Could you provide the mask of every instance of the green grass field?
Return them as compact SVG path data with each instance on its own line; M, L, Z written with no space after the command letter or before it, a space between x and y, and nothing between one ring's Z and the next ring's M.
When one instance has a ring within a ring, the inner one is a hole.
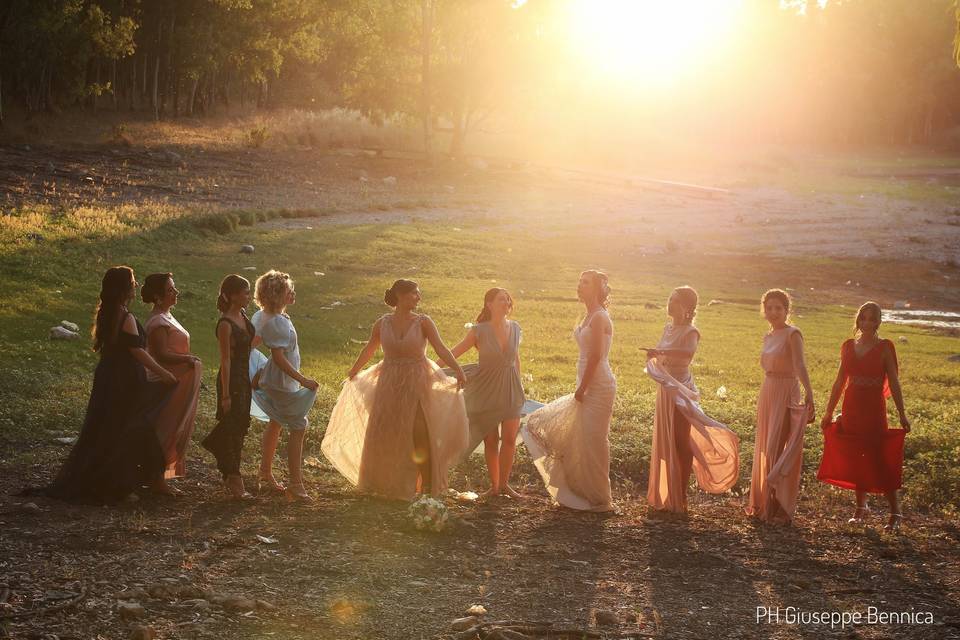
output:
M217 287L222 276L235 272L252 279L269 267L289 271L297 283L298 303L289 310L299 332L305 371L321 382L305 456L319 456L319 444L341 380L377 317L388 310L381 301L382 291L398 276L419 280L424 296L422 311L434 317L448 345L455 343L478 312L484 291L491 286L505 286L516 298L515 317L523 327L522 360L528 396L545 402L573 390L577 350L570 334L582 310L574 298L578 272L598 267L610 273L615 337L611 360L620 385L611 434L614 478L620 492L643 496L656 387L644 374L641 347L654 345L666 320L665 301L673 286L691 284L702 298L697 322L703 336L694 371L706 411L735 429L742 438L741 491L749 484L756 393L760 386L759 347L766 328L757 303L766 287L788 287L796 291L795 323L803 330L819 415L826 401L843 339L851 335L852 313L865 298L822 294L822 283L843 277L837 261L812 258L713 257L675 252L649 256L634 250L636 239L602 227L602 220L557 215L546 230L526 223L521 214L466 216L456 225L422 220L409 225L327 225L321 217L294 230L251 225L279 213L211 214L201 220L171 206L108 209L20 211L0 218L0 344L0 364L5 374L0 429L7 464L26 464L35 459L37 444L80 427L96 357L86 341L48 341L47 329L65 318L88 329L102 271L113 264L130 264L141 278L153 271L172 271L183 295L174 313L192 333L193 349L205 362L205 384L195 441L213 426L216 353L214 333ZM955 511L960 491L960 388L956 385L958 365L946 358L960 351L958 339L910 327L883 326L880 333L897 342L907 409L915 427L906 442L905 498L909 508ZM804 491L827 499L849 500L813 479L821 448L820 430L812 424L806 438ZM861 270L865 281L882 272L882 265L846 262L842 271ZM474 460L462 472L481 483L481 462ZM254 255L239 254L240 244L255 244ZM255 459L256 438L248 439L249 460ZM721 384L729 391L725 401L715 395ZM143 319L149 308L138 304L134 311Z

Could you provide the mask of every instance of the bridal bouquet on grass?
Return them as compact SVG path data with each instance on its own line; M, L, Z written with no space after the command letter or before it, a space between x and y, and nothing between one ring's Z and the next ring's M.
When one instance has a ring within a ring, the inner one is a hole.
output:
M421 496L412 503L408 509L408 513L416 529L421 530L435 531L438 532L444 530L449 518L449 512L447 507L441 500L428 496Z

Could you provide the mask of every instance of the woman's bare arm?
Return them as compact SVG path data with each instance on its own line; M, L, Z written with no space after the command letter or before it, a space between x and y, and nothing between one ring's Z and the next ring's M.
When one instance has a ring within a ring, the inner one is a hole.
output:
M363 368L376 352L380 345L381 340L380 336L382 319L378 319L374 324L371 330L371 334L367 342L361 350L355 362L349 371L347 377L352 380Z
M794 373L798 377L805 392L805 403L808 408L807 424L815 421L815 413L813 393L808 371L805 363L804 344L802 336L797 330L791 334L790 338L791 356Z
M887 378L891 393L898 412L900 425L909 433L911 425L906 415L902 392L898 374L898 369L894 353L890 349L885 347L883 350L883 356Z

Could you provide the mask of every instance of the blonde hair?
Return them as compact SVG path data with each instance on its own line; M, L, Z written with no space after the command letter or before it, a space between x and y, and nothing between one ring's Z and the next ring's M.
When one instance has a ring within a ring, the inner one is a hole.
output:
M692 325L695 317L698 304L698 295L695 289L689 286L681 286L674 289L673 291L677 296L681 304L685 310L684 318L685 322Z
M879 326L882 321L882 311L880 305L873 301L868 301L859 308L855 317L854 330L854 335L858 337L861 333L859 325L865 311L872 310L875 312L878 324L878 332L879 330Z
M294 290L294 284L289 274L275 270L271 270L258 277L255 283L255 302L259 308L273 312L278 312L285 307L287 294Z

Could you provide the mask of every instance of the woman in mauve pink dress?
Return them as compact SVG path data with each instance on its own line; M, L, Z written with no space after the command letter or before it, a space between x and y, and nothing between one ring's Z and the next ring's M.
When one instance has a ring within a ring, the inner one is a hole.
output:
M788 323L791 301L788 293L779 289L770 289L761 298L762 312L772 328L764 337L760 360L765 375L758 398L754 456L747 513L769 522L791 522L795 512L801 479L804 427L814 421L815 414L812 390L805 362L803 337L799 329Z
M147 337L148 351L155 360L176 376L178 381L167 403L156 417L155 428L165 460L165 472L152 486L154 491L167 494L176 494L180 492L166 485L166 479L184 476L186 452L194 430L201 378L201 360L190 352L190 334L171 313L171 308L177 304L180 291L176 287L171 273L155 273L147 277L141 290L141 296L144 302L154 304L145 326ZM147 379L152 382L156 375L147 370Z
M647 350L646 372L658 385L647 499L652 510L685 513L687 509L687 488L691 472L695 473L699 487L710 493L723 493L737 482L739 470L738 436L724 425L704 413L699 404L700 396L689 369L700 340L699 330L693 325L698 299L696 291L685 285L674 290L669 298L667 311L671 319L655 349Z

